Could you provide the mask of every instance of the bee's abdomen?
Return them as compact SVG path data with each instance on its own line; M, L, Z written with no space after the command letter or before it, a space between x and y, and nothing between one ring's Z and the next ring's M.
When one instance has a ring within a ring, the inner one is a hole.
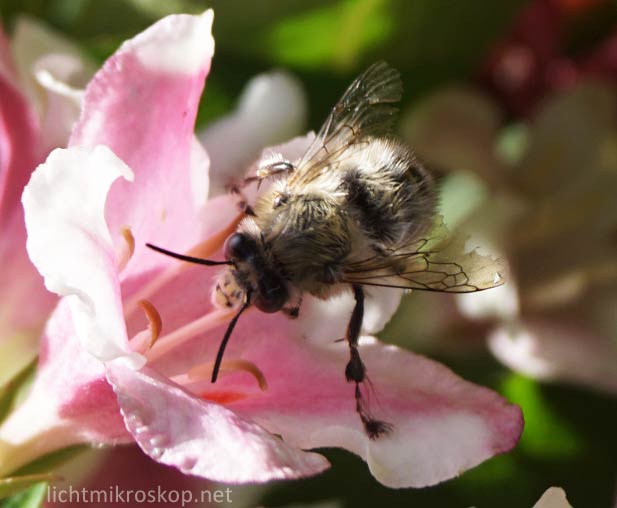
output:
M356 222L361 231L373 242L384 247L390 247L407 241L427 228L433 216L434 210L433 181L429 173L406 152L391 152L391 157L376 167L361 167L348 169L342 178L340 187L346 194L347 209Z
M346 192L348 208L356 219L360 227L370 238L388 243L394 242L396 235L396 209L387 197L392 191L366 177L359 170L351 170L345 174L342 180L342 186Z

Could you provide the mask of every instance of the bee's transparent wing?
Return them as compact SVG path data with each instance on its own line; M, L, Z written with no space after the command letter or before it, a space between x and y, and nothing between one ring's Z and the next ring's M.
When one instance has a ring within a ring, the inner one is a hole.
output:
M448 235L444 225L439 225L429 239L420 239L401 247L392 250L384 255L376 256L348 264L345 270L344 282L355 284L444 292L459 293L479 291L503 285L507 276L507 266L503 259L481 254L476 251L465 252L466 237L462 235Z
M402 96L402 84L399 72L385 62L381 61L372 65L352 83L334 107L312 143L296 166L296 170L288 179L289 185L301 185L313 180L323 171L332 166L331 162L339 161L342 153L350 146L356 143L362 143L365 136L383 136L391 132L398 110L397 104Z

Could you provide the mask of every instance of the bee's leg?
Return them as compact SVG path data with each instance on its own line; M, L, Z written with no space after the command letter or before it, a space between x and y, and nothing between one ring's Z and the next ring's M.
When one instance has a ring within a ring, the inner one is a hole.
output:
M245 187L255 182L260 186L263 181L269 178L292 173L296 168L288 161L278 161L278 162L262 167L257 170L257 175L246 177L242 180L241 186Z
M347 381L355 383L355 389L356 409L364 426L366 432L370 439L375 439L389 432L392 428L391 424L373 418L368 410L366 401L361 393L360 383L368 380L366 373L366 368L360 356L358 348L358 344L364 312L364 292L361 285L352 285L356 304L354 308L347 328L346 337L348 341L350 349L350 359L346 367L345 374Z

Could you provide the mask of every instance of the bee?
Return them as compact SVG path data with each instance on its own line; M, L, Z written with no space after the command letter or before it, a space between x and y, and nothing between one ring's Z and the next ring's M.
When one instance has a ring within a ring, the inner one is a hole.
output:
M504 266L500 260L482 256L476 252L465 253L463 240L447 237L442 227L437 226L435 179L413 154L410 148L394 136L393 128L402 94L402 83L399 73L383 61L370 67L354 81L336 104L303 156L297 161L286 160L282 156L269 160L258 168L256 176L247 178L246 183L271 179L271 187L260 195L224 246L225 261L210 261L179 254L148 244L153 249L176 258L205 265L228 265L215 288L216 299L223 305L238 308L220 344L212 375L212 382L216 381L226 345L241 314L252 305L265 313L284 312L293 318L298 315L304 293L325 300L346 290L353 293L355 304L346 331L350 357L345 369L345 379L355 385L355 407L367 435L374 440L392 430L392 425L371 415L361 387L368 379L366 367L361 358L358 343L363 319L366 288L372 286L450 292L474 292L503 284Z

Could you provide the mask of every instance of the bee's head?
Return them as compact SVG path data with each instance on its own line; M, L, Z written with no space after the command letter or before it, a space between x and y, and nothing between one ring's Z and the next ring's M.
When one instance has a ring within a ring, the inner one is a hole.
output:
M264 312L271 313L279 311L287 303L289 296L287 285L281 276L265 262L262 249L254 238L244 233L238 232L233 234L227 239L224 249L225 258L232 263L227 274L233 276L233 283L230 276L224 276L217 286L217 292L221 293L227 302L232 302L227 306L234 306L241 295L250 293L255 306Z

